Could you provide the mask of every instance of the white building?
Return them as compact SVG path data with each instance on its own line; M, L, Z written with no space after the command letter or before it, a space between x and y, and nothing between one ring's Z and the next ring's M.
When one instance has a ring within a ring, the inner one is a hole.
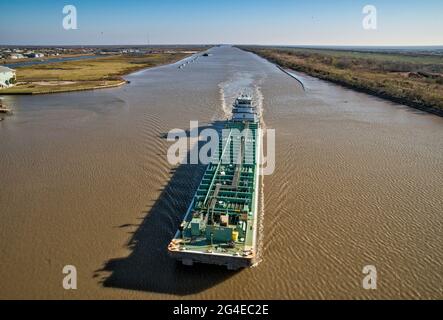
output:
M26 57L31 58L41 58L45 56L43 55L45 54L41 53L28 52L24 54Z
M16 81L16 71L12 69L6 67L0 66L0 88L5 88L10 87L14 85Z
M17 54L12 54L10 55L10 59L15 59L13 60L18 59L23 59L26 57L22 54L15 53Z

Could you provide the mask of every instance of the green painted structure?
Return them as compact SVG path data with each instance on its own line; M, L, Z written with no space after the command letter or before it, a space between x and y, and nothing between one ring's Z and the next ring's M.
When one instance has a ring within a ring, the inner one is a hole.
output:
M242 95L237 99L233 109L233 117L226 124L219 141L219 146L206 170L194 197L181 225L169 247L170 255L186 264L191 265L195 262L224 265L231 269L236 269L252 265L256 258L256 247L259 189L259 163L261 152L261 139L260 124L256 110L252 105L252 97Z

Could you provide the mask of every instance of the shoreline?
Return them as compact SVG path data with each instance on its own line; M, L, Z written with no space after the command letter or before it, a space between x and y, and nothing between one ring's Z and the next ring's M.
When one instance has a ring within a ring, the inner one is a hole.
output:
M274 64L276 67L289 76L297 81L302 87L305 92L306 90L304 83L299 79L288 71L288 69L286 69L280 66L281 65ZM294 71L296 70L291 70Z
M0 62L0 66L4 66L14 64L28 63L41 62L45 62L49 60L72 58L85 57L89 57L94 58L95 54L93 53L86 53L82 54L62 54L58 56L47 56L39 58L33 58L11 59L1 59ZM10 68L14 69L14 66ZM53 63L57 63L59 62L55 62ZM52 62L47 62L50 63Z
M118 83L114 84L109 84L100 86L95 86L84 88L60 89L62 90L53 90L38 92L14 92L3 94L2 94L0 90L0 95L17 96L22 96L26 95L30 96L35 95L54 94L61 93L75 92L104 89L111 88L121 87L122 86L129 83L129 81L125 80L123 80Z
M34 95L51 94L83 91L104 89L120 87L130 82L123 78L133 73L157 67L174 64L188 58L198 53L184 53L178 52L170 60L157 62L157 61L141 63L139 66L134 66L135 63L130 60L135 58L133 57L118 56L98 58L94 60L94 63L105 64L111 59L122 59L118 62L126 63L129 65L123 71L118 71L114 75L110 69L105 73L101 79L68 80L54 79L45 78L45 80L39 79L24 80L20 81L24 83L20 88L20 85L5 89L0 90L0 96L25 95ZM38 83L46 82L48 84L55 81L64 82L73 82L69 84L40 85L34 86L34 83ZM83 63L87 61L69 61L60 63L65 67L79 63ZM166 53L161 53L161 58L168 58ZM57 63L51 64L53 69L57 69ZM30 68L23 72L30 70L32 72L33 66L23 68ZM143 56L142 59L147 59L152 58L149 56ZM99 82L106 82L100 86ZM47 69L51 72L51 67ZM33 87L25 87L29 85ZM112 83L105 83L107 82L114 82ZM135 57L136 59L141 57Z
M307 75L321 80L330 82L334 84L339 85L345 88L353 90L357 92L363 93L379 98L383 99L387 101L404 105L408 107L439 116L443 118L443 110L438 109L424 105L416 103L412 101L405 99L394 97L387 94L382 94L371 90L367 88L361 88L347 83L343 81L325 78L316 75L312 75L305 71L301 71L293 69L283 67L279 65L274 63L276 67L289 76L297 81L302 84L303 88L305 88L300 79L298 79L289 73L287 70L291 70L295 72L299 72L304 73ZM268 61L272 63L269 59Z
M310 71L302 66L298 66L294 63L281 61L277 58L270 58L260 54L253 50L245 48L239 48L241 49L254 54L273 64L283 72L300 82L300 80L295 78L288 72L285 70L292 70L296 72L301 72L315 78L333 83L352 90L370 95L392 102L400 104L425 112L438 116L443 117L443 110L429 105L425 103L395 96L385 92L379 92L363 85L361 86L355 85L340 79L335 79L319 72Z

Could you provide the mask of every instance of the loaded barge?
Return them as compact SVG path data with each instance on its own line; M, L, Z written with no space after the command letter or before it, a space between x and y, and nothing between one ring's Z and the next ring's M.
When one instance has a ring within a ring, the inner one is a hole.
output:
M261 134L259 114L253 104L251 96L244 94L237 98L233 106L232 118L227 121L219 140L219 146L206 170L194 197L174 238L168 246L169 255L187 265L192 265L196 263L223 265L232 270L252 266L257 260L257 245L258 203L260 183L259 170L261 151Z

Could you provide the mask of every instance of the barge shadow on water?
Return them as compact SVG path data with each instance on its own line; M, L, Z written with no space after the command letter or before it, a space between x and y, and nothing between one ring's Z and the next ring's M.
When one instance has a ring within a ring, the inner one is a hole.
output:
M238 272L232 271L227 271L225 267L215 266L196 265L191 268L184 266L173 259L168 254L168 245L176 232L183 218L183 214L186 210L204 173L206 166L201 164L195 165L182 164L171 170L171 178L163 188L159 197L152 205L148 205L151 210L143 212L140 224L126 246L132 251L127 257L111 259L104 263L103 267L95 272L93 276L105 287L176 295L183 296L204 291L228 279ZM225 125L225 121L218 121L206 126L199 127L199 131L209 128L219 129ZM117 226L123 230L133 226L132 224ZM165 138L166 134L160 137ZM205 277L200 276L204 273Z

